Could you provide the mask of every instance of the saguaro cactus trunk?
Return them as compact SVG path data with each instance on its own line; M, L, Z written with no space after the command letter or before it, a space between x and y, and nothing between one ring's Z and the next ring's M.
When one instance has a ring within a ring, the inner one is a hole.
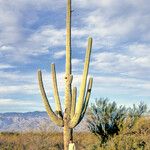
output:
M88 44L86 52L84 67L82 80L80 88L78 100L76 105L77 88L75 87L72 88L72 81L73 79L71 61L71 0L67 0L67 7L66 28L66 63L65 84L65 96L64 113L63 113L60 100L57 84L56 72L55 68L55 64L52 64L51 67L52 78L53 88L54 97L56 105L56 111L54 112L51 107L49 103L45 92L43 83L42 78L42 73L39 69L38 73L38 77L39 85L43 101L47 112L51 120L57 125L64 128L64 133L63 131L64 139L64 150L68 150L69 141L73 139L73 128L77 126L83 118L87 108L91 92L91 91L93 80L92 78L89 78L88 85L86 91L86 85L88 73L92 44L92 38L88 38Z

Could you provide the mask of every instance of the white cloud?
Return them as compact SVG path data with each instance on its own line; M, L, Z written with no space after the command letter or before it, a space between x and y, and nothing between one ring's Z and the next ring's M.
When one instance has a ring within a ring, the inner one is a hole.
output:
M2 45L0 48L1 53L4 55L5 55L5 59L12 62L14 61L25 62L30 62L29 60L27 61L27 59L31 56L35 56L48 53L50 51L52 51L52 48L57 46L61 46L65 45L65 30L61 29L57 29L51 26L43 26L38 30L25 39L24 38L24 42L20 44L15 44L15 46L7 45Z
M72 29L74 43L73 44L78 47L85 47L86 45L85 40L81 39L91 35L94 39L94 47L98 49L99 48L104 46L108 47L115 46L115 44L119 44L120 41L135 38L139 30L140 34L139 38L144 39L144 37L148 37L149 32L147 32L149 28L149 15L145 12L149 10L148 8L148 2L145 0L145 2L138 0L139 7L135 1L125 1L121 3L117 0L104 0L100 1L92 0L94 1L82 0L77 0L73 2L73 7L81 7L83 10L87 8L91 8L91 11L87 11L86 15L82 15L78 17L83 25L83 27L81 28L76 27ZM6 50L10 52L5 57L9 59L13 54L13 59L16 61L27 61L24 57L28 57L32 55L39 55L47 53L54 47L61 46L65 45L65 28L57 28L52 25L42 25L33 32L32 33L28 27L24 27L21 23L23 20L27 18L27 22L32 20L34 23L38 20L39 21L40 19L36 11L42 11L43 9L48 10L52 10L55 5L55 12L59 8L65 7L65 2L53 1L43 0L45 1L29 0L21 0L23 1L16 0L12 1L7 1L1 1L1 8L2 14L0 18L1 22L1 26L2 30L1 39L3 41L2 45L0 49L2 51ZM29 16L27 12L31 12ZM131 11L130 7L133 8ZM121 11L125 10L125 12ZM28 35L27 33L31 33Z
M25 74L18 72L4 71L0 71L0 80L1 78L0 91L1 97L3 97L5 95L14 94L18 95L19 94L34 95L38 94L39 91L37 83L37 78L35 78L36 74Z
M22 106L22 105L26 106L30 105L28 106L35 105L35 103L34 103L30 100L23 100L9 99L0 99L0 106Z
M14 47L10 46L3 45L0 47L0 51L3 52L4 51L5 52L14 50Z
M3 93L3 95L12 94L18 94L16 93L23 94L30 94L34 95L39 93L39 91L37 85L30 84L28 85L14 85L0 86L0 92L1 96Z
M78 7L76 6L83 8L92 8L103 7L107 8L116 4L120 2L117 0L103 0L99 1L95 0L76 0L72 2L74 3L73 4L77 5L75 6Z
M10 43L8 44L12 43L10 44L17 42L20 38L21 40L20 28L21 27L19 23L19 17L20 17L18 13L15 13L15 11L12 11L4 1L0 1L0 30L1 28L0 33L0 39L3 44L7 44Z
M62 51L54 52L54 56L53 54L54 59L59 59L64 57L66 53L66 51L64 50Z
M139 57L145 57L150 56L150 52L149 54L150 48L150 44L143 44L137 43L133 43L133 44L128 46L128 52L133 55Z
M28 42L40 44L42 44L37 46L39 46L43 45L43 47L49 47L60 46L65 45L65 29L58 29L52 26L44 26L41 28L36 32L32 35L31 36L28 40Z
M145 80L132 78L125 77L121 77L103 76L95 76L94 79L93 94L97 93L96 96L98 97L102 97L100 96L105 95L106 98L109 95L113 95L113 97L117 97L121 95L122 95L122 98L126 96L127 97L141 97L150 96L149 89L150 91L150 82L149 82Z
M77 59L76 58L72 59L72 65L74 66L78 66L78 67L83 64L83 61L81 59Z
M23 83L23 84L25 83L29 84L27 83L33 84L35 83L37 79L35 78L36 76L36 72L35 74L31 73L23 73L19 71L0 71L0 78L2 82L1 81L1 86L3 82L4 85L8 85L8 83L12 85Z
M120 3L121 2L117 0L95 1L88 1L86 0L80 1L82 7L82 3L86 8L90 8L91 10L82 17L82 21L84 22L85 26L83 30L86 29L86 34L91 35L94 39L94 46L95 48L99 48L103 46L108 47L114 47L123 43L124 44L133 41L139 41L137 42L144 41L149 41L149 38L148 38L150 34L149 29L149 17L150 19L149 6L148 8L149 2L146 0L141 2L141 0L136 1L124 1Z
M12 68L16 67L9 64L4 64L0 63L0 70Z
M148 52L150 48L149 45L131 45L127 47L126 47L124 51L112 52L97 52L92 55L93 57L91 64L92 68L93 66L95 70L99 70L100 73L104 72L108 74L114 74L114 73L119 75L126 75L130 77L134 77L138 78L142 77L142 78L146 77L147 79L147 74L150 73L150 56Z
M24 74L17 72L11 73L13 72L7 72L1 71L0 73L0 77L2 80L1 84L0 85L0 92L1 96L12 94L21 95L19 94L32 95L40 95L40 91L39 90L37 77L36 73L31 74ZM42 71L43 73L43 80L45 88L48 94L52 94L52 84L49 72ZM64 90L64 78L65 74L63 73L57 73L58 83L60 92Z
M43 1L39 0L23 0L19 1L21 0L16 0L12 1L10 0L5 1L7 2L3 1L5 2L2 1L1 3L9 5L12 5L13 8L18 8L19 10L24 9L22 10L31 8L33 9L40 10L44 8L47 10L54 10L59 8L64 7L64 2L58 0L52 1L54 0L41 0Z
M0 54L4 57L6 61L16 61L27 62L27 59L32 55L36 55L40 54L47 53L50 45L51 44L57 45L57 42L59 45L58 39L54 38L54 34L59 33L55 29L54 33L51 29L48 31L46 29L42 33L41 28L40 27L39 31L34 30L34 33L30 26L34 25L34 24L39 22L41 18L39 18L39 12L42 12L43 10L52 12L53 10L57 11L56 10L63 7L65 2L46 0L41 1L37 0L16 0L12 1L8 0L9 1L0 1L0 50ZM48 36L53 36L53 38L49 39L45 38L47 37L47 31L50 35ZM40 32L41 30L42 34L36 32ZM47 42L51 42L48 45ZM47 40L45 41L43 43L43 40ZM42 26L42 24L40 25L38 26ZM36 37L33 36L35 35Z

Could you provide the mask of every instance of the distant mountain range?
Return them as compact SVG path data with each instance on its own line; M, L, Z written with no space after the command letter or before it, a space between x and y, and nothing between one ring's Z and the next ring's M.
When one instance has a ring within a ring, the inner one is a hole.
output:
M49 131L56 131L61 132L62 130L62 128L56 126L49 118L46 112L38 112L39 111L35 112L19 113L0 113L0 132L27 132L34 131L32 132ZM81 123L75 128L75 131L88 131L87 124L86 120L84 118Z

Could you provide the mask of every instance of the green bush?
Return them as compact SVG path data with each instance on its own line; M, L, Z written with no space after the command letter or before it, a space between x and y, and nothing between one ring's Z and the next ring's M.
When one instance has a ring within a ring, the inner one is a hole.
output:
M88 114L88 120L87 118L88 123L88 127L92 133L93 133L98 137L100 138L101 144L103 144L105 143L111 138L115 135L118 135L123 128L132 128L138 119L139 118L147 111L147 107L144 103L140 103L138 106L134 105L133 104L133 108L127 108L124 106L119 106L119 108L115 102L112 102L112 103L106 98L100 98L100 99L95 101L95 103L91 105L90 110Z

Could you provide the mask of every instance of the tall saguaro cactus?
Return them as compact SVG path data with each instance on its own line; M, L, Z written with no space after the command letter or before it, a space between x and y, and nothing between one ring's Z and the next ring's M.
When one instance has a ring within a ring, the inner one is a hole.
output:
M71 56L71 0L67 0L67 9L66 30L66 63L65 84L65 95L64 112L62 111L60 99L57 85L57 81L55 68L55 64L51 64L52 81L53 85L53 89L54 97L56 105L56 111L54 112L51 107L49 103L45 92L43 83L42 78L42 73L39 69L38 73L38 77L39 85L43 101L47 112L51 120L57 125L64 128L64 150L68 150L68 146L69 142L73 137L72 132L73 128L77 126L83 118L87 108L91 92L92 85L93 81L93 78L89 78L88 84L86 90L86 85L88 73L92 44L92 38L88 38L88 44L86 52L84 67L82 80L80 88L79 95L77 103L76 102L77 92L77 88L75 87L72 88L72 83L73 77L72 73Z

